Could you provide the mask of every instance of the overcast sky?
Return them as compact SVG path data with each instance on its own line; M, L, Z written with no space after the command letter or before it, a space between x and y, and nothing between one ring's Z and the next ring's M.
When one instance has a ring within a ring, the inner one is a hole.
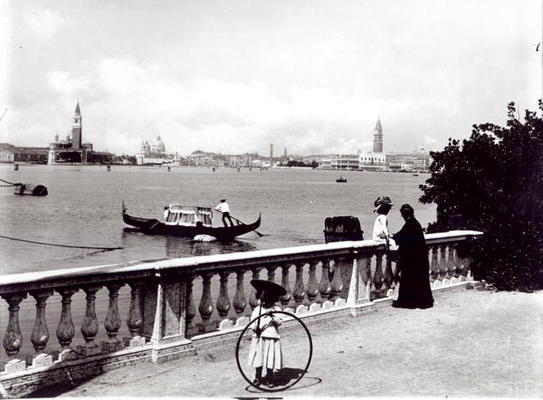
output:
M425 146L440 147L451 137L468 137L473 123L491 122L504 123L507 103L514 100L523 108L534 109L541 94L541 53L534 52L541 37L541 0L417 0L273 0L161 1L125 0L0 0L2 47L0 110L9 109L0 126L0 141L23 146L47 146L57 133L62 137L69 132L77 99L80 103L83 117L83 140L94 144L95 149L124 153L137 153L142 140L152 140L161 135L168 151L186 154L198 149L225 153L258 152L266 155L272 142L278 155L285 145L290 153L307 154L368 150L378 115L384 129L384 151L408 151Z

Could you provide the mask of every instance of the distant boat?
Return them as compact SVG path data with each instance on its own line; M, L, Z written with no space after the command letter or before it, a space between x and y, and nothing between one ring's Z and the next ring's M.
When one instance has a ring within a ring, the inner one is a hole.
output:
M340 178L336 179L336 182L339 183L346 183L347 181L347 179L345 177L341 176Z
M419 174L417 173L413 173L413 176L419 176Z
M238 225L222 227L212 227L212 209L207 207L187 206L183 206L176 204L168 205L165 221L162 222L156 219L152 219L133 217L126 212L126 208L123 201L122 213L123 221L127 224L139 229L144 233L158 235L168 235L194 238L203 235L211 236L220 241L229 241L236 237L255 230L260 226L261 220L260 214L256 221L250 224L243 224L238 221Z

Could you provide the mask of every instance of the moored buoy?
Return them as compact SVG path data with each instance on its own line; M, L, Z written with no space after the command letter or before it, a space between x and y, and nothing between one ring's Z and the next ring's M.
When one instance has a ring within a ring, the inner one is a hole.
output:
M15 163L14 166L14 170L17 171L19 170L19 164Z
M45 196L48 195L48 190L46 186L40 184L36 185L30 184L24 184L20 183L15 185L14 194L19 195Z

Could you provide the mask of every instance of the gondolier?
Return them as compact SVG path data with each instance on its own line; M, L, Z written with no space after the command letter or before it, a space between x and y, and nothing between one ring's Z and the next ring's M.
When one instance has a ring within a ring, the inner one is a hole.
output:
M215 210L219 211L222 215L222 221L225 227L228 226L226 222L226 220L228 220L230 224L230 226L234 226L234 224L230 215L230 209L228 204L225 199L220 199L220 204L215 207Z
M125 223L142 231L147 234L157 234L178 236L194 238L199 235L208 235L220 241L229 241L238 236L254 231L261 236L256 230L260 225L261 220L260 215L257 220L247 225L239 220L237 225L214 227L212 225L212 208L208 207L192 206L186 206L178 204L170 204L168 207L168 215L164 223L155 218L142 218L129 215L123 201L122 210L122 216Z

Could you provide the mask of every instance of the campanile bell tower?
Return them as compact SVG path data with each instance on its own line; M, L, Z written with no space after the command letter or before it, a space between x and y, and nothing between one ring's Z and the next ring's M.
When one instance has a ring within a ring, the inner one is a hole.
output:
M381 124L380 117L378 117L377 123L375 129L374 137L373 142L373 152L376 153L382 153L383 151L383 130Z
M78 101L77 103L73 119L72 132L71 137L72 135L72 145L74 149L82 149L82 120L79 103Z

